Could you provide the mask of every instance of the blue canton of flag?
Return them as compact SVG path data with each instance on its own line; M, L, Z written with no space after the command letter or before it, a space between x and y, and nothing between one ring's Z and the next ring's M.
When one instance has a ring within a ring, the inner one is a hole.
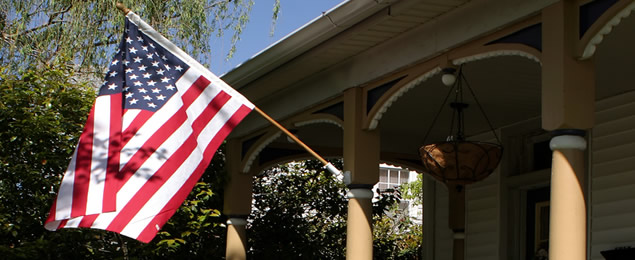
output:
M177 89L174 84L190 67L144 34L140 33L139 28L126 19L126 30L118 51L110 64L105 80L100 88L99 95L108 95L118 93L122 93L125 100L122 104L124 109L142 109L154 112L158 110L176 93Z

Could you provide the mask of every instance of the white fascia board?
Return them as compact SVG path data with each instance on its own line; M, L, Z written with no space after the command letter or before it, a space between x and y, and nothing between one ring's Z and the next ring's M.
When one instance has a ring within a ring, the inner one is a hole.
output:
M276 42L222 76L222 79L236 89L240 89L241 87L305 52L336 35L375 13L395 1L357 0L350 0L342 3Z

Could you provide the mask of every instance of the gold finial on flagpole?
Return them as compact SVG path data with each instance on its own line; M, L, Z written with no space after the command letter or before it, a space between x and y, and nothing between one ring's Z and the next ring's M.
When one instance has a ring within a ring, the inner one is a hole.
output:
M116 7L124 13L124 15L127 15L131 10L124 5L123 3L117 2L116 5Z

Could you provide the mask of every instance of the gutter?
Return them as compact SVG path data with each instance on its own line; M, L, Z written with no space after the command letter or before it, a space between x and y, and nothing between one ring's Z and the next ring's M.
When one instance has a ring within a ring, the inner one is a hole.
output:
M289 61L324 42L332 37L358 23L373 14L398 0L347 0L326 12L263 50L220 77L235 89L240 89L257 79Z

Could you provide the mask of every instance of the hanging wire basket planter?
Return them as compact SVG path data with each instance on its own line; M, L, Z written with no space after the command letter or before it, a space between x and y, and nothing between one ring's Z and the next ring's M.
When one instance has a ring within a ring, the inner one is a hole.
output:
M445 75L453 75L455 69L448 69L444 70L443 82L448 85L452 86L424 139L424 142L450 96L454 93L455 99L450 105L454 112L450 134L446 141L427 144L421 147L419 151L425 171L436 179L444 183L448 183L462 185L473 183L484 179L492 173L498 165L502 157L503 148L489 120L469 85L466 80L460 67L456 79L454 79ZM464 117L463 110L467 108L468 104L463 102L463 82L467 86L476 103L479 107L498 143L471 141L466 140L464 129Z

